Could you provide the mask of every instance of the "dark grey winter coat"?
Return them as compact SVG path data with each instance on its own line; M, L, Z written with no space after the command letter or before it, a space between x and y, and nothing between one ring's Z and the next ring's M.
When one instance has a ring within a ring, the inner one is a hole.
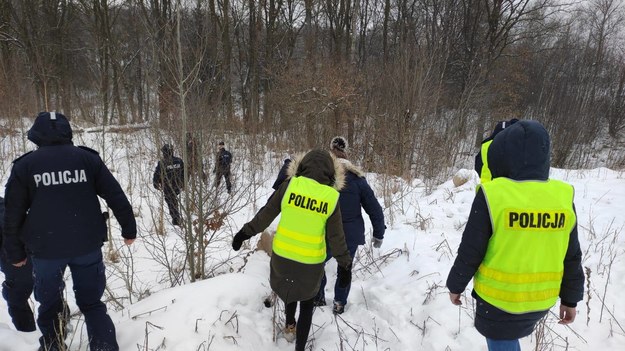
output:
M550 143L548 134L542 125L535 121L520 121L500 132L494 139L488 151L488 161L493 177L506 177L517 181L530 180L545 180L549 179L550 157ZM457 257L447 279L447 287L451 293L462 293L476 272L485 255L492 232L492 226L488 208L484 194L481 187L476 194L462 238ZM487 338L509 340L524 337L532 333L535 325L548 311L543 311L520 314L511 314L503 311L483 300L474 290L471 295L477 300L475 324L477 330ZM560 291L561 304L574 308L583 297L584 276L581 265L581 252L576 224L570 234L568 249L564 259L564 271Z
M289 179L283 182L265 205L252 220L243 226L244 233L250 236L257 234L269 226L281 211L281 202L292 176L301 176L313 179L322 184L333 186L338 192L344 184L344 173L337 160L331 156L329 152L322 150L312 150L302 158L295 158L290 164L288 170ZM273 291L286 303L309 300L317 294L324 271L324 263L314 264L304 264L284 258L276 254L272 254L271 259L270 285ZM336 206L334 213L329 217L326 223L326 241L339 265L344 268L351 265L351 258L345 242L340 207Z

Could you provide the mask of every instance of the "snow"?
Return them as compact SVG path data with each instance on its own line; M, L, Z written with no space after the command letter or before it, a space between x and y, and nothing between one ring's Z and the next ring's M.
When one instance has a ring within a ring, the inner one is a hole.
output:
M211 278L170 288L162 265L154 261L149 252L156 240L162 240L174 260L182 232L165 221L166 236L156 236L152 209L159 206L157 193L150 189L151 173L156 161L156 150L144 130L125 134L101 134L97 133L77 135L81 143L97 149L104 148L103 156L130 197L138 217L140 237L131 248L124 247L117 227L113 228L113 249L123 258L117 263L107 262L109 288L118 301L108 300L109 312L116 325L120 350L255 350L291 350L295 347L280 336L279 330L284 324L283 304L279 302L267 309L262 302L269 293L269 258L263 251L252 252L260 236L255 236L238 254L230 248L230 238L257 211L251 204L228 219L210 256L210 262L226 262ZM388 227L382 247L374 250L369 243L358 251L354 269L354 279L345 313L334 317L329 306L318 308L314 314L309 343L316 350L486 350L485 341L472 325L474 309L469 286L465 292L461 309L450 303L444 284L454 258L475 192L478 177L471 171L460 169L470 181L456 188L451 180L427 190L422 180L406 181L374 174L366 175L384 207ZM591 275L584 301L579 302L577 320L569 327L557 324L557 304L545 324L546 330L540 339L536 333L520 341L523 350L614 350L625 349L625 301L619 296L625 287L624 238L620 234L625 226L625 173L604 168L588 170L552 169L552 178L564 180L574 185L581 245L584 253L583 265ZM7 313L5 300L0 300L0 351L36 350L40 333L21 333L14 330ZM282 162L281 157L268 155L265 159L268 165L261 175L244 173L242 166L237 169L236 186L243 190L247 182L262 181L262 186L251 194L261 206L269 196L273 179ZM68 340L71 350L86 350L86 328L73 300L70 277L66 291L73 314L74 331ZM325 295L330 306L337 262L331 260L326 267L329 279ZM133 257L132 294L128 292L121 272L127 271L128 257ZM10 166L8 155L14 157L25 151L18 148L19 152L3 154L1 181L5 184ZM15 150L10 137L2 141L2 150ZM365 215L369 239L372 228ZM21 138L14 136L14 143L21 145ZM235 162L246 162L241 155ZM221 201L245 201L235 198Z

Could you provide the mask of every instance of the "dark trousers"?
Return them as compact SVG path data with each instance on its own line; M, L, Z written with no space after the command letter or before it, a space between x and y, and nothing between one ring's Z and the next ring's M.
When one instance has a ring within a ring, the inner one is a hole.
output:
M25 266L19 267L15 267L7 261L4 255L0 254L0 268L5 276L5 280L2 284L2 297L6 300L9 314L15 327L18 331L31 332L36 330L33 312L28 302L28 300L33 290L33 283L32 264L29 258Z
M231 191L231 174L230 170L217 170L216 174L215 187L218 188L221 182L221 181L222 176L225 180L227 192L230 193Z
M179 201L178 196L179 192L175 192L172 188L165 187L164 192L164 198L168 208L172 221L175 225L179 224L181 219L180 215L179 206Z
M33 257L33 267L35 274L35 297L40 304L37 323L42 334L39 342L44 348L61 344L65 329L63 324L64 308L63 291L65 287L63 277L66 267L70 268L77 305L84 316L91 351L118 351L114 325L107 313L106 305L101 301L106 284L105 269L102 259L101 249L98 249L82 256L59 259L45 259Z
M346 288L340 288L337 280L334 286L334 301L339 303L344 306L346 305L350 290L351 286L351 282ZM325 287L327 283L327 278L324 270L324 274L322 278L320 288L315 300L325 300ZM357 250L358 246L353 247L348 247L349 252L352 259L353 259ZM326 262L332 258L331 254L328 249L328 255L326 259ZM337 269L338 272L338 266Z
M295 316L298 302L292 302L286 305L285 309L286 315L286 324L291 325L296 324L296 340L295 351L304 351L310 330L312 321L314 307L313 298L308 300L299 302L300 307L300 311L297 322Z

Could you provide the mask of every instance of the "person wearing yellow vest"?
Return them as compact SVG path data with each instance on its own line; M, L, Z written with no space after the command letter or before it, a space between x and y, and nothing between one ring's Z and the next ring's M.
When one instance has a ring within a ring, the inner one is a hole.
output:
M326 243L339 266L338 279L344 288L351 282L351 273L352 259L346 245L340 209L338 205L339 191L345 183L344 170L327 151L316 149L309 152L301 158L294 158L287 170L288 179L280 184L267 203L234 237L232 246L235 251L239 250L243 242L267 228L280 213L281 216L273 242L270 266L270 287L285 304L286 324L284 335L291 342L295 336L295 351L304 351L311 326L314 307L313 300L319 290L326 258ZM300 308L299 319L294 318L298 303Z
M475 328L486 338L489 351L520 351L519 339L532 333L535 325L560 299L559 324L569 324L575 320L577 303L582 300L584 289L584 276L581 265L582 255L578 238L577 218L573 202L574 190L572 186L559 180L549 179L550 155L550 142L548 133L538 121L522 120L505 129L494 138L488 151L488 163L493 176L492 181L479 185L458 251L458 255L449 273L446 283L452 304L461 306L461 295L469 283L473 279L472 297L476 300Z
M518 121L518 119L514 118L508 121L499 121L490 135L482 141L480 148L478 152L475 157L475 170L478 174L480 179L480 183L485 183L489 181L493 178L490 169L488 165L488 150L493 140L497 134Z

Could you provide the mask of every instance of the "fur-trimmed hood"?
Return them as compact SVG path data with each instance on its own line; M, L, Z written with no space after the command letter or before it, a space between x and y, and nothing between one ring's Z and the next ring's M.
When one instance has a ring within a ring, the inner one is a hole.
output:
M358 167L353 164L349 160L342 158L337 158L337 159L342 166L343 166L345 170L354 174L358 177L360 178L364 178L365 177L365 173Z
M345 169L341 162L333 155L327 151L319 149L314 149L306 153L301 153L294 156L287 170L287 179L297 176L304 176L313 179L318 182L332 187L339 192L345 185Z

